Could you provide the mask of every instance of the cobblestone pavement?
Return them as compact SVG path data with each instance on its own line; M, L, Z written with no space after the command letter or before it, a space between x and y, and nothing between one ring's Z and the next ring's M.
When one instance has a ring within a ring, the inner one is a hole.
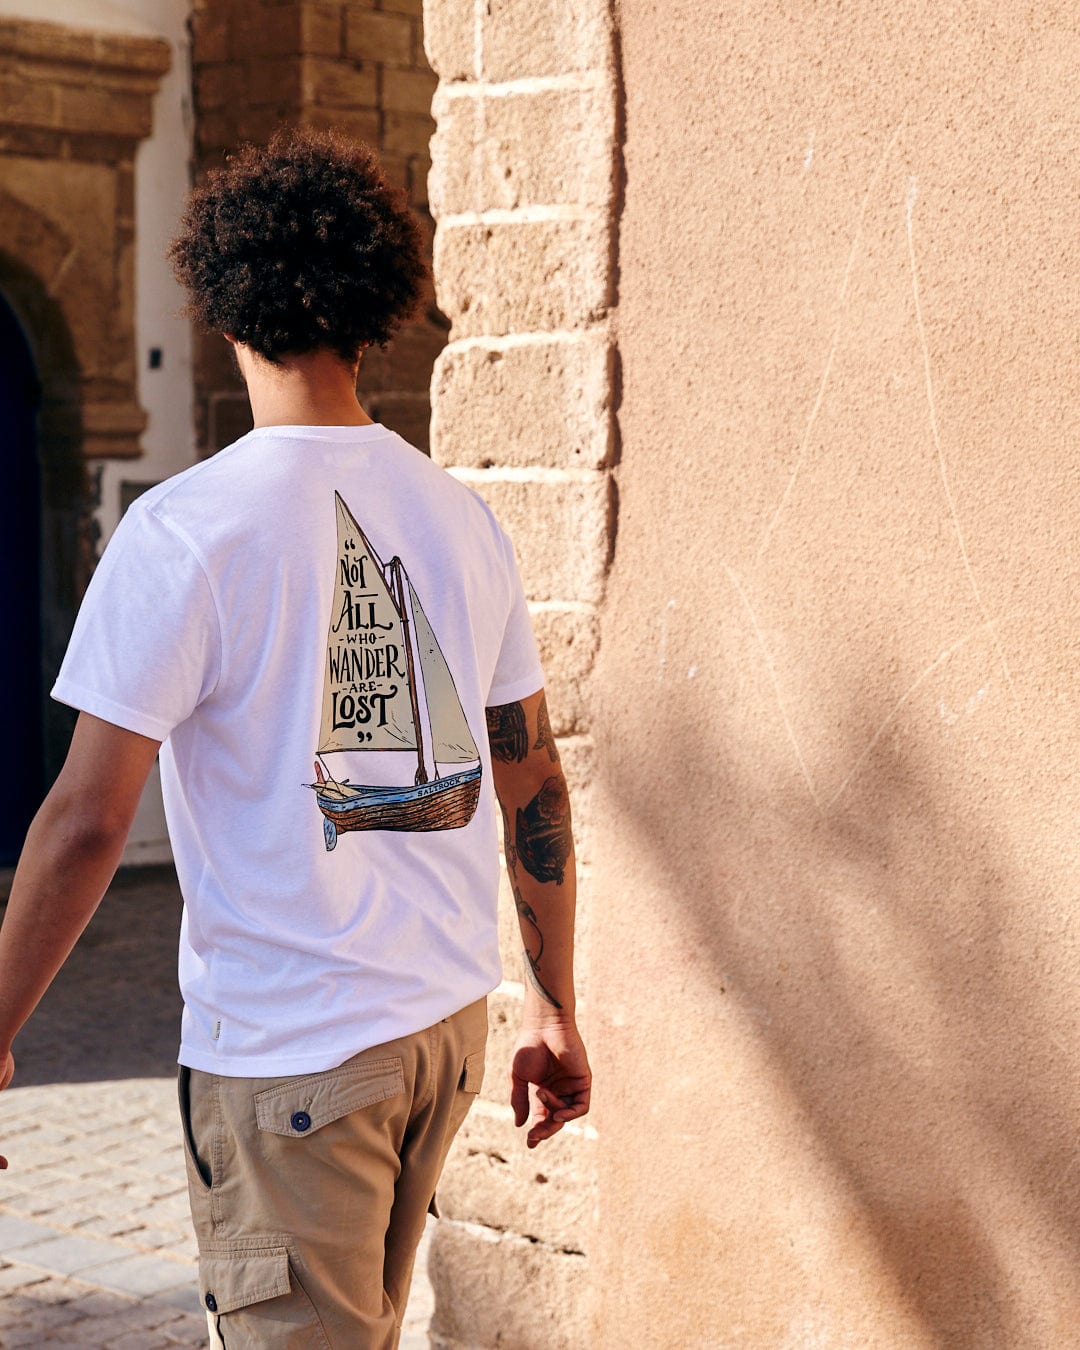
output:
M10 1170L0 1173L0 1347L76 1347L99 1350L166 1350L169 1346L206 1347L208 1337L195 1279L196 1251L188 1214L183 1154L176 1109L175 1062L180 1006L175 977L176 944L181 905L174 875L167 867L121 872L70 961L15 1044L16 1078L0 1098L0 1151L9 1158ZM425 1273L427 1239L420 1252L401 1350L426 1350L433 1299Z

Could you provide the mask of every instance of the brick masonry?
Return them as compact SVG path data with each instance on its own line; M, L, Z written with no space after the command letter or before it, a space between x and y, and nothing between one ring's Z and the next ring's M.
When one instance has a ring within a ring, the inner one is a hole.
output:
M610 197L613 108L604 83L590 73L549 80L511 83L488 97L475 97L468 81L441 85L434 110L439 127L431 187L432 199L441 215L472 211L481 199L490 208L514 209L530 205L584 205L606 207Z
M610 464L612 448L610 397L612 378L612 350L603 331L589 330L559 334L516 334L499 341L489 337L456 341L441 354L434 371L431 440L432 456L440 463L471 468L550 466L561 468L603 469ZM470 434L462 436L458 429L468 417Z
M438 83L424 53L420 0L195 0L192 18L196 172L214 166L241 143L265 141L280 124L332 128L374 146L390 182L406 191L424 232L429 260L434 229L428 206L429 143L434 127L430 105ZM429 447L431 369L445 342L447 325L431 293L421 319L401 332L385 353L375 349L364 355L359 382L360 399L369 413L424 450ZM203 334L196 339L196 432L202 455L213 453L251 427L244 387L220 336Z
M454 1222L437 1225L428 1269L437 1292L437 1311L430 1344L437 1350L477 1350L481 1347L511 1347L515 1350L579 1350L594 1344L589 1333L587 1257L579 1252L568 1251L481 1223Z
M551 208L524 208L519 211L446 217L435 241L435 273L440 306L453 317L455 336L503 335L521 331L542 332L581 328L602 323L610 305L609 228L602 214L595 210L556 206Z
M618 188L617 103L608 8L594 0L426 0L424 39L439 82L429 199L435 222L435 291L452 328L432 378L432 456L488 499L515 541L545 666L552 716L571 790L579 865L578 975L581 1023L588 1043L589 901L594 743L590 734L590 684L616 521L611 471L616 458L613 231ZM432 1344L447 1350L513 1345L518 1350L592 1344L588 1256L595 1217L595 1135L589 1123L528 1154L507 1108L507 1069L522 1009L520 942L509 896L504 896L500 939L506 980L491 1000L491 1036L482 1097L454 1147L440 1191L442 1220L434 1235L431 1271L437 1298Z

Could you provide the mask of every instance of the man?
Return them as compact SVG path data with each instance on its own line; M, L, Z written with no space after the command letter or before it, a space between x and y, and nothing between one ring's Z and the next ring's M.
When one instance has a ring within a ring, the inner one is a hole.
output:
M196 319L232 342L251 400L255 429L228 448L141 496L111 539L84 602L53 696L81 710L67 763L29 831L0 938L0 1086L12 1078L11 1043L88 922L116 868L146 776L160 749L164 801L185 905L179 955L183 1010L179 1089L202 1292L214 1343L232 1350L320 1346L356 1350L396 1345L418 1242L449 1145L481 1085L488 993L498 984L496 793L503 812L505 851L525 947L525 1014L512 1065L511 1104L531 1148L588 1111L591 1072L576 1024L572 968L574 860L567 795L544 699L543 679L511 545L483 501L365 413L355 396L359 354L416 312L426 275L417 223L367 150L309 132L281 134L264 149L246 148L193 193L172 257Z

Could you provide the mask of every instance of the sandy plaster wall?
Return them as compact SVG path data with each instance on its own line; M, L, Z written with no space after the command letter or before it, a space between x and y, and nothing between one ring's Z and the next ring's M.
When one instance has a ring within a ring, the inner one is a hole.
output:
M1080 1015L1076 995L1077 632L1080 253L1076 231L1080 38L1067 7L735 4L708 18L691 0L622 0L619 19L625 110L625 196L618 241L619 527L603 618L595 732L600 758L595 910L608 937L592 949L602 1216L592 1279L604 1293L597 1344L716 1347L1062 1347L1078 1344L1076 1143Z

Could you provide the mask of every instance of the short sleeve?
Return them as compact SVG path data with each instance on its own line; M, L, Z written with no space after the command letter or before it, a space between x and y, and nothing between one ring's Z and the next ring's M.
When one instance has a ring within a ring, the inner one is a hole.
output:
M522 583L511 543L503 536L510 592L510 601L500 650L486 702L487 706L494 707L517 701L544 688L544 677Z
M191 546L177 531L140 502L126 513L106 548L85 596L51 697L128 730L163 741L213 689L218 679L221 655L217 612L207 577Z

